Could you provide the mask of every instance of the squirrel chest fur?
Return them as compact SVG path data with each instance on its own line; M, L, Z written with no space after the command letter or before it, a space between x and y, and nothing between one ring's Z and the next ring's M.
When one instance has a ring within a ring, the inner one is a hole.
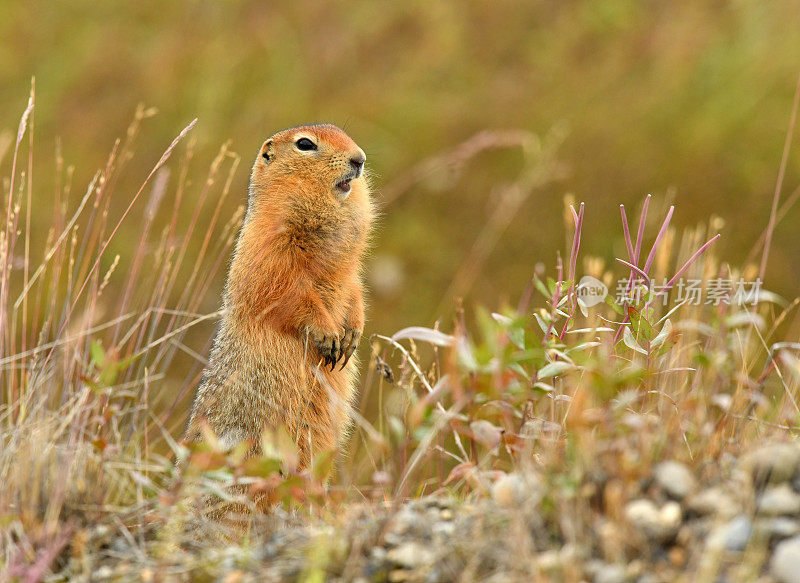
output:
M197 441L206 422L225 448L246 440L252 445L250 454L259 454L262 432L284 426L298 444L300 467L307 467L316 452L334 449L348 427L349 411L355 391L357 360L354 352L364 327L364 310L360 269L373 214L368 185L363 173L365 154L341 129L328 124L295 127L276 134L263 144L252 170L247 211L234 252L223 297L223 315L204 376L197 392L185 438Z

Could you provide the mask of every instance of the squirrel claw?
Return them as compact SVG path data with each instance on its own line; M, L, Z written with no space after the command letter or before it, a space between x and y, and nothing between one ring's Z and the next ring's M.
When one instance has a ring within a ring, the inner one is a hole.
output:
M307 334L317 349L322 361L324 367L330 366L332 371L338 361L343 355L339 338L337 335L328 335L309 328Z
M340 351L342 359L342 364L339 370L343 370L349 361L357 346L361 335L360 331L354 328L345 328L345 331L342 337L341 347Z
M345 327L341 335L331 335L318 332L310 328L308 330L309 337L317 349L321 358L321 363L325 368L330 367L331 371L335 370L337 364L341 361L339 370L343 370L348 363L358 344L361 334L360 330L353 328Z

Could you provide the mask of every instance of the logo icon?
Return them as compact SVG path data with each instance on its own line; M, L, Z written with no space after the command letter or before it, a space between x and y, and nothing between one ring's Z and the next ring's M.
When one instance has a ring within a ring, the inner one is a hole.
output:
M592 307L603 302L608 294L608 287L596 278L587 275L581 278L576 289L577 300L586 307Z

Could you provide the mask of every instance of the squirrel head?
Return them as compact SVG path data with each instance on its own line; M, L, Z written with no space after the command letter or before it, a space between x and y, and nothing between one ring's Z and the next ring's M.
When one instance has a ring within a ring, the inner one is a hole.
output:
M323 196L331 201L343 202L353 195L362 198L368 196L368 188L364 175L365 153L343 130L331 124L320 124L294 127L277 133L265 141L254 164L251 180L251 194L291 192L296 196L308 197L308 202Z

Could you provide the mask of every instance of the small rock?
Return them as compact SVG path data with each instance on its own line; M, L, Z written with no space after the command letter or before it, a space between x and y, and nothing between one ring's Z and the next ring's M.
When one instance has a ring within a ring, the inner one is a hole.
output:
M673 535L677 532L680 526L682 517L682 511L680 505L675 502L666 502L659 512L659 522L664 529Z
M587 548L585 546L578 544L568 543L562 546L559 554L562 564L574 563L577 561L587 558L588 554Z
M595 529L597 533L598 542L602 555L607 558L615 558L623 556L627 543L626 536L622 529L613 521L603 518L599 518L595 524Z
M413 569L431 563L433 558L433 554L430 550L415 542L408 542L388 551L386 555L387 560L392 563L406 569Z
M649 536L659 531L658 508L652 501L645 499L639 499L628 503L625 509L625 517L634 527Z
M739 506L732 496L719 487L713 487L706 490L704 490L689 498L688 503L689 510L701 516L706 516L710 515L725 518L729 518L734 516L741 510Z
M796 515L800 513L800 496L794 492L788 484L784 483L777 486L767 488L758 500L757 507L759 513L771 516L792 515Z
M558 551L554 550L547 550L538 553L535 562L538 569L545 572L550 572L560 567L561 561Z
M629 578L634 579L638 581L645 576L644 573L648 568L648 567L642 559L632 559L627 564L627 571Z
M631 524L640 530L654 530L658 528L658 507L652 501L641 499L629 502L625 509L625 516Z
M441 540L447 541L450 537L454 535L456 531L456 525L452 522L437 522L432 525L431 531L433 535Z
M738 467L750 475L754 482L759 483L771 482L776 483L790 480L796 474L800 460L800 445L796 444L783 443L765 446L742 456L739 461Z
M625 583L627 579L626 571L622 566L613 564L604 564L596 570L593 580L594 583Z
M542 495L542 491L540 479L534 474L527 474L523 476L518 473L511 473L502 476L492 485L492 496L495 502L500 506L504 508L513 508L518 507L521 503L526 502L538 503Z
M395 569L388 574L388 580L392 583L402 583L411 579L412 575L410 572L402 569Z
M746 516L740 514L727 523L716 528L710 533L708 546L711 548L723 548L728 551L737 552L743 551L749 542L753 529L752 521Z
M701 517L690 520L683 525L678 537L678 541L684 545L691 545L696 540L705 540L714 528L718 528L725 523L715 519L705 517Z
M654 476L657 484L671 497L678 500L682 500L696 487L696 481L692 473L687 466L679 462L673 461L666 461L657 465L654 471Z
M411 530L418 521L418 514L409 506L400 509L395 516L393 522L393 530L396 534L401 535L405 534Z
M777 517L760 519L756 521L754 529L765 538L773 540L781 540L795 536L800 534L800 523L790 518L779 516Z
M796 537L783 541L777 545L773 554L770 564L770 571L773 577L780 583L800 583L800 537Z
M112 540L110 546L115 552L119 553L123 556L130 554L131 550L130 545L126 539L120 537Z
M670 548L667 555L671 564L676 568L682 568L685 563L686 563L687 553L685 548L679 545L675 545Z
M92 529L91 533L94 538L103 538L107 536L111 532L111 528L106 525L99 525Z
M652 501L645 499L639 499L631 502L625 507L625 517L633 526L648 538L662 542L674 536L680 527L682 513L679 505L673 501L666 503L660 510Z
M400 545L403 541L403 537L395 531L389 531L384 537L384 544L388 547L396 547Z

